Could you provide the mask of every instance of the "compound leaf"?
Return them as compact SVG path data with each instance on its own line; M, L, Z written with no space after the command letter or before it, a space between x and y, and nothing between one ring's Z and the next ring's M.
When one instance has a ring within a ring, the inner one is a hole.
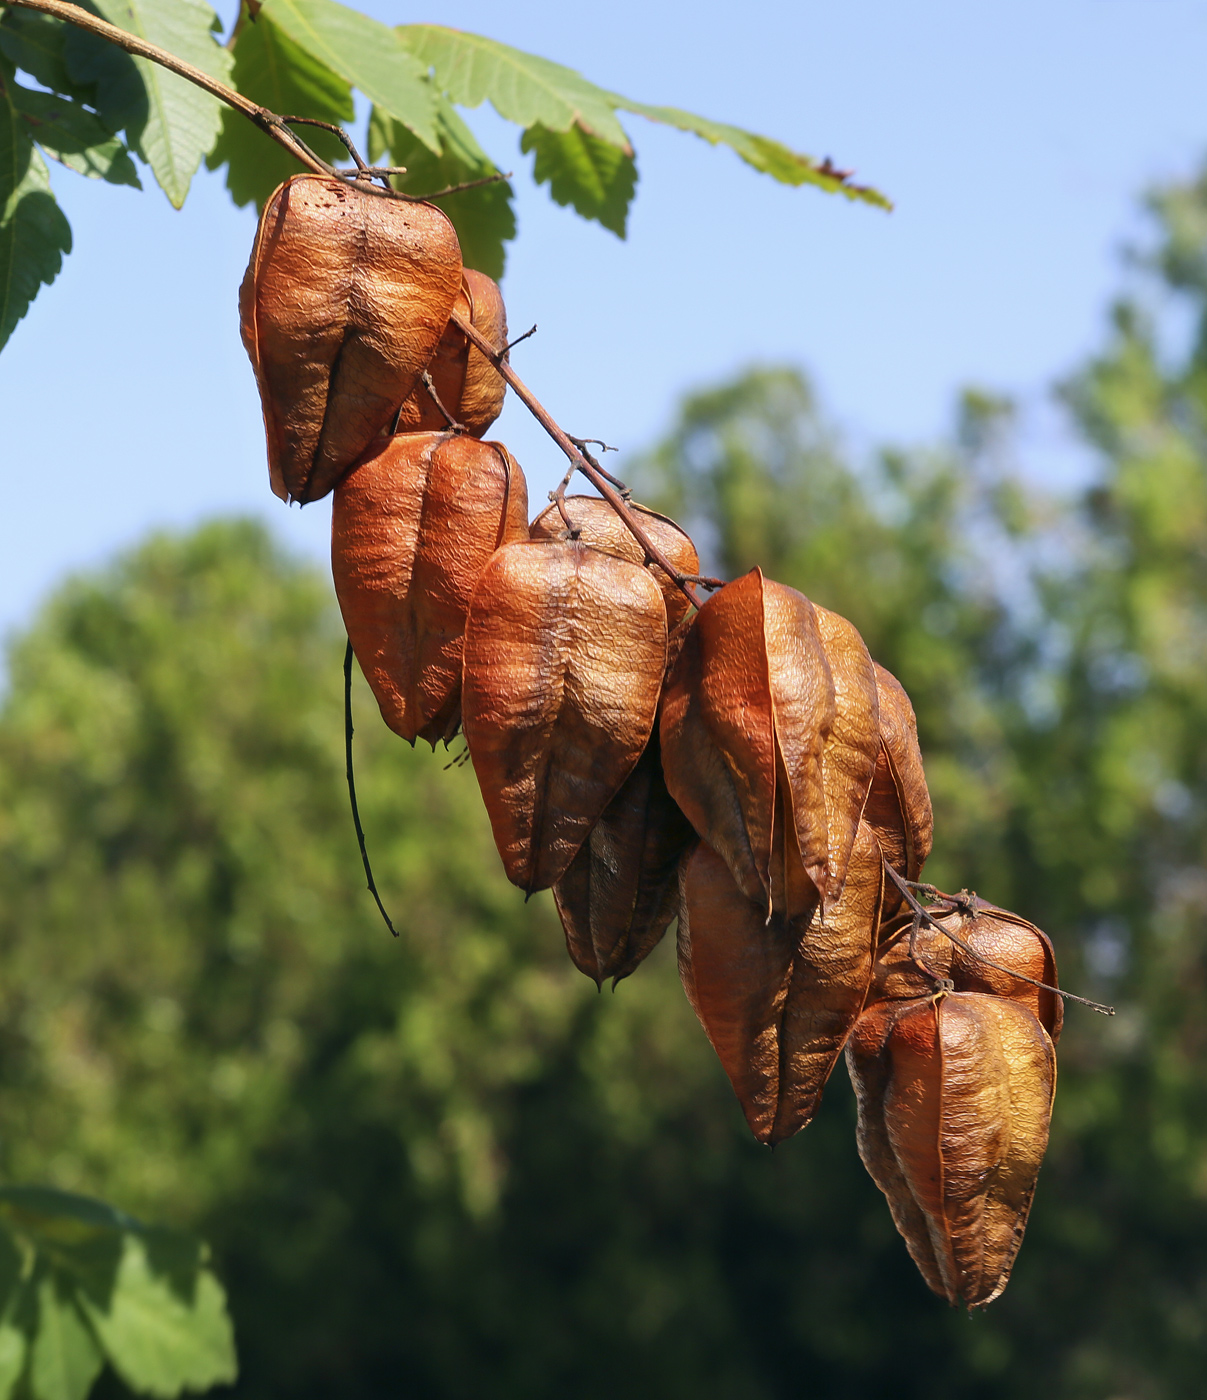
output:
M214 145L223 119L218 99L157 65L140 58L134 60L142 76L147 98L146 120L126 123L132 146L148 161L158 182L173 205L181 208L201 159ZM96 6L108 21L157 45L221 81L228 82L233 58L211 35L217 21L212 9L201 0L95 0Z
M295 41L262 8L254 22L245 11L233 48L234 62L232 81L239 92L278 114L305 116L343 126L354 118L351 84ZM226 107L219 139L206 160L210 170L227 163L227 186L237 206L253 202L261 208L278 185L301 169L296 159L276 143L270 141L241 114ZM333 164L348 153L336 137L320 129L301 127L297 132L320 157Z
M266 0L259 17L268 17L299 46L365 94L374 103L414 132L433 153L439 153L433 93L422 66L390 27L331 0Z
M391 164L407 167L405 176L395 177L396 187L409 193L428 195L451 186L498 174L498 170L446 98L436 94L437 129L441 150L434 156L403 126L375 107L369 123L369 155L374 164L386 156ZM438 202L456 228L465 265L498 280L504 274L505 244L517 235L512 186L501 180L441 198Z
M539 124L524 132L520 145L524 152L535 152L533 175L536 183L549 183L551 197L561 206L571 205L582 217L596 220L621 238L625 238L628 210L636 189L637 171L632 154L597 138L576 123L565 132L552 131Z
M438 84L454 103L473 108L489 100L501 116L526 128L539 124L553 131L566 131L576 124L602 141L629 152L628 140L614 113L615 99L571 69L481 36L434 25L405 25L397 31L405 45L434 73Z

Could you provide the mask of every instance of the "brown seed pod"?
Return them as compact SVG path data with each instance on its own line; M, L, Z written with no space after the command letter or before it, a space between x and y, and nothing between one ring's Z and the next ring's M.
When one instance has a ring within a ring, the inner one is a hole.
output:
M910 950L911 917L903 913L882 931L870 1000L916 998L933 992L936 977L952 980L955 991L985 993L1008 998L1032 1011L1054 1043L1058 1042L1063 1022L1063 999L1055 992L1032 984L1041 981L1051 988L1058 987L1056 960L1051 942L1044 932L1021 917L974 897L975 917L956 911L943 915L932 913L938 928L923 927L915 934L912 958ZM919 960L934 976L929 978L917 965ZM1009 970L1034 980L1026 983Z
M578 530L581 541L591 547L641 565L646 563L644 551L610 505L599 497L569 496L564 499L567 513ZM699 559L691 538L671 518L631 502L629 507L653 543L682 575L696 575L699 571ZM684 594L657 566L649 565L663 592L669 626L675 627L686 615L691 605ZM565 539L569 535L557 506L553 503L530 526L531 539Z
M828 835L821 756L835 717L834 687L812 604L801 593L769 580L757 568L714 594L698 612L667 683L660 723L664 768L668 789L703 839L725 860L742 892L768 909L771 899L771 861L777 800L787 815L806 874L824 895L827 889Z
M975 993L956 993L910 1001L874 1003L860 1018L846 1051L858 1102L858 1145L865 1166L886 1196L896 1224L928 1285L951 1303L980 1308L995 1299L1004 1288L1021 1241L1047 1139L1056 1077L1055 1056L1051 1040L1029 1009L1011 1000Z
M337 596L352 646L388 725L405 739L450 740L459 722L463 636L470 598L478 577L499 545L527 537L527 491L522 471L503 446L449 433L420 433L379 440L335 491L332 521L332 566Z
M801 1130L815 1114L822 1089L863 1006L868 989L883 886L883 870L878 846L868 827L860 825L843 895L823 916L815 893L811 911L791 919L774 912L768 922L763 907L747 899L736 885L725 862L703 843L686 862L679 927L679 966L684 988L730 1079L757 1140L774 1144Z
M894 676L879 664L875 664L882 743L863 815L875 831L887 861L902 877L916 882L931 849L933 837L933 816L918 742L916 720L908 696ZM901 894L890 882L885 896L885 918L891 918L903 903Z
M828 660L835 691L835 718L822 753L822 771L826 800L828 832L828 903L840 897L856 834L873 779L881 747L878 690L875 668L860 633L847 619L819 605L814 605L822 645Z
M578 969L601 985L610 976L617 982L631 973L657 945L679 908L679 868L682 857L699 841L693 829L666 791L656 725L640 760L586 838L563 876L553 886L554 900L565 931L568 951Z
M508 878L529 893L548 887L562 877L586 836L637 763L653 728L665 667L668 634L661 592L648 570L573 542L525 542L505 546L493 556L475 588L466 630L462 700L464 733Z
M461 281L460 249L451 222L435 206L393 199L335 178L299 174L278 187L264 208L240 296L242 337L256 373L264 416L272 490L281 498L306 503L326 495L389 422L432 357L453 307Z
M466 334L450 319L427 369L438 400L459 424L476 437L481 437L502 411L506 382L480 351L471 346ZM494 346L505 346L507 331L505 310L500 290L490 278L474 270L464 268L454 310L481 332ZM450 425L423 383L418 384L399 410L395 432L441 431Z

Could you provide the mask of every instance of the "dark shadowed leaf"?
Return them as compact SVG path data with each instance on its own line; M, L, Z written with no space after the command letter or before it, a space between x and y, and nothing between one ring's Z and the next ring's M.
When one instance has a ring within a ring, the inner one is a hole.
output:
M300 47L262 10L254 22L245 15L233 47L234 61L231 80L239 92L279 114L304 116L346 126L355 116L350 84L307 50ZM227 186L235 203L262 206L281 182L300 171L298 161L232 109L224 109L221 133L207 157L207 167L214 170L227 163ZM316 128L298 127L297 132L316 153L333 165L348 154L337 137Z
M30 90L13 84L12 96L31 136L44 150L65 165L81 174L141 189L139 176L124 142L112 134L96 115L83 106L63 96Z
M583 217L596 220L621 238L625 238L628 209L636 190L637 172L633 156L623 149L599 139L577 124L560 133L538 124L525 131L520 144L524 152L535 152L533 176L538 184L548 183L553 200L563 206L570 205Z

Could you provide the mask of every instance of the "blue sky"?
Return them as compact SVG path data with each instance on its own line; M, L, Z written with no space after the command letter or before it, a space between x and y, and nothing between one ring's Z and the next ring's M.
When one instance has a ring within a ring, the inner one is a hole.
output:
M968 381L1020 396L1027 405L1025 448L1048 475L1072 474L1078 462L1045 401L1046 387L1100 342L1108 300L1120 285L1119 250L1142 232L1135 197L1154 181L1189 174L1207 147L1201 76L1207 54L1207 6L1187 0L1017 0L1011 5L935 0L668 5L657 0L613 0L606 6L449 0L431 8L376 0L364 7L387 22L430 20L484 33L578 68L595 81L643 100L681 106L760 131L855 170L898 202L891 216L805 189L786 190L693 138L629 119L641 180L626 242L581 221L531 185L515 131L484 110L469 117L488 151L518 178L520 232L504 284L513 329L541 328L516 354L517 369L570 431L638 449L668 424L678 394L754 360L799 362L812 373L830 415L858 451L879 442L922 443L945 432L956 390ZM55 171L56 188L72 224L77 248L0 356L0 630L20 626L63 572L97 562L150 528L237 510L264 515L296 549L326 555L327 503L290 511L269 494L255 387L237 333L236 293L253 235L254 216L231 206L217 177L201 174L181 214L153 188L139 194ZM562 471L555 451L513 402L496 429L527 469L534 505Z

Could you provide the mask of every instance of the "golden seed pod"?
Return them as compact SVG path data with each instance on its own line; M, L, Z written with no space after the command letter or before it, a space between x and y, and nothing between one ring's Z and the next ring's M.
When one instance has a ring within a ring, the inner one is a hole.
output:
M256 374L264 417L271 486L280 498L307 503L326 495L389 423L434 354L461 286L461 251L451 223L435 206L391 198L386 193L335 178L299 174L278 187L264 208L240 293L241 333Z
M913 1000L876 1002L860 1017L846 1051L858 1102L858 1146L865 1166L887 1198L895 1222L929 1287L954 1305L984 1307L1004 1290L1023 1234L1047 1140L1056 1078L1055 1055L1051 1040L1031 1011L1014 1001L978 993L955 993Z

